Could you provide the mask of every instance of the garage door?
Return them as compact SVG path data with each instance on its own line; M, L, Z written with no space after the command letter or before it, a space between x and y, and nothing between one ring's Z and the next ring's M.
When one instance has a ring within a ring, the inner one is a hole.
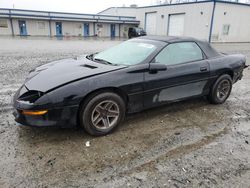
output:
M169 22L168 35L171 36L182 36L184 33L184 22L185 14L178 14L174 15L170 15L169 18Z
M156 35L156 13L146 13L146 29L147 35Z

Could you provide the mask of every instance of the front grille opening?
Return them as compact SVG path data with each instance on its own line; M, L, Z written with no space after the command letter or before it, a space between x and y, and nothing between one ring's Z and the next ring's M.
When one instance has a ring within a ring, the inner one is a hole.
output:
M40 98L43 94L42 92L38 91L31 90L27 92L20 96L18 99L22 101L27 101L31 103L33 103Z

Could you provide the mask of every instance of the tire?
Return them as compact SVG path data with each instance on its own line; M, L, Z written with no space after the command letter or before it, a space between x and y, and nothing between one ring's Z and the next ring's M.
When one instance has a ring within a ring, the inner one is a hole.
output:
M79 114L80 116L80 125L91 135L98 136L105 135L109 133L115 129L120 122L124 119L125 113L125 103L123 99L118 95L114 93L110 92L104 92L91 97L81 106L81 109Z
M232 88L232 80L231 76L227 74L223 74L218 78L212 87L208 96L208 99L210 103L215 104L221 104L225 102L229 96L231 92Z

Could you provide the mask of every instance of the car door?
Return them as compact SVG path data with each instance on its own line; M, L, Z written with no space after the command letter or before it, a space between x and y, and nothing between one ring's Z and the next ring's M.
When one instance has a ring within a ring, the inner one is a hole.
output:
M156 56L149 66L149 71L145 73L144 94L144 105L146 108L159 105L160 104L175 101L193 96L197 96L201 95L206 92L206 85L210 74L209 69L209 65L205 57L205 55L200 48L195 42L179 42L169 44ZM166 65L166 69L162 69L162 65ZM158 71L157 67L161 67Z

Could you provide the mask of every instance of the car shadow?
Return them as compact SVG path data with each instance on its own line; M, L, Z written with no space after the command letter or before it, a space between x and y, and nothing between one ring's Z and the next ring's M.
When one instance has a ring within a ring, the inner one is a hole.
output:
M131 121L136 121L141 119L150 118L148 119L153 118L156 116L163 116L168 113L171 113L173 116L176 112L180 112L188 108L190 110L204 106L209 105L208 101L203 97L199 97L201 98L195 98L193 99L180 101L163 105L145 110L144 111L131 114L127 114L124 123Z
M163 116L167 114L171 114L171 116L175 116L177 112L181 112L188 108L189 109L193 109L208 105L208 102L202 98L197 98L195 99L187 100L173 103L164 105L133 114L127 114L126 118L122 124L110 134L107 136L112 136L112 134L121 134L121 131L129 125L129 124L135 126L142 121L148 120L149 123L155 118L159 116ZM29 138L28 140L36 139L37 140L41 139L42 140L46 140L46 142L55 141L74 140L83 139L85 140L97 138L86 133L83 129L79 127L71 128L47 127L32 127L20 126L18 130L20 138Z

